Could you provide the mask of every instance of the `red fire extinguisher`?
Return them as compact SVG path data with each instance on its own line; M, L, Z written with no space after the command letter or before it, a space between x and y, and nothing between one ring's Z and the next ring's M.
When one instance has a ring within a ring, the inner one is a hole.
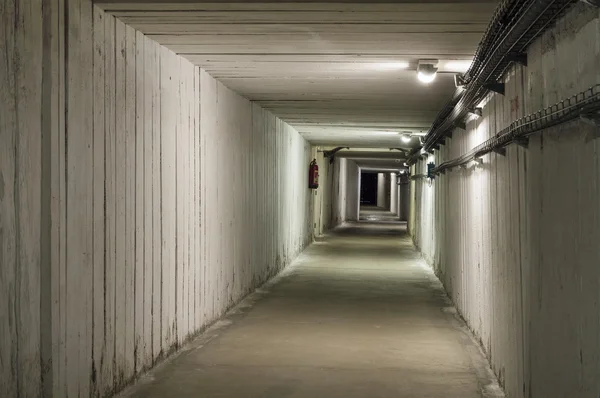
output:
M316 159L313 159L311 163L310 162L309 173L309 188L312 189L317 189L319 185L319 180L318 182L319 176L318 167Z

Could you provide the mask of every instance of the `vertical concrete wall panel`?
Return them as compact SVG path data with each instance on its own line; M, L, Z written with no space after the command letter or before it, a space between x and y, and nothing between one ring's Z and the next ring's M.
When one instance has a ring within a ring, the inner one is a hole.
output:
M210 255L206 267L220 273L216 290L227 294L221 294L213 316L219 315L253 288L278 272L289 263L312 240L312 201L307 182L307 175L311 151L309 144L294 130L268 112L237 95L202 71L201 76L202 95L201 110L202 134L205 140L206 161L202 168L202 191L206 196L206 206L214 210L204 218L209 230L216 232L206 237L204 250ZM248 244L248 235L253 236L252 244ZM261 268L251 267L253 263ZM219 225L216 229L210 225Z
M0 114L0 316L4 321L0 327L0 387L6 396L104 396L113 394L223 314L242 297L289 264L312 239L312 202L306 178L312 148L295 130L266 111L235 94L185 60L93 6L90 0L49 1L12 2L0 10L0 20L6 23L0 34L4 46L0 52Z
M377 176L377 206L381 208L385 208L386 204L386 177L385 173L378 173Z
M399 213L400 221L408 221L410 213L410 183L404 183L399 186Z
M423 179L412 182L410 231L416 244L441 279L460 312L480 340L503 387L510 397L554 397L563 396L596 397L600 392L598 378L591 375L600 371L598 334L600 327L598 292L600 250L597 245L600 235L598 141L585 142L585 136L595 129L578 121L552 128L531 137L528 150L511 144L505 156L494 154L484 155L482 165L469 164L466 169L456 169L431 181ZM600 49L597 44L600 33L598 10L580 3L528 48L528 67L515 66L505 75L506 96L491 95L483 102L483 117L467 122L467 132L457 130L444 147L428 160L437 163L460 156L506 127L513 121L583 90L599 81ZM426 165L424 160L413 167L413 174L425 173Z
M360 170L355 161L351 160L347 160L346 167L346 191L345 195L346 199L346 210L345 221L358 221L359 217L360 197Z
M346 221L357 221L359 217L360 195L360 170L355 161L345 158L336 158L333 164L329 164L327 159L323 162L325 175L322 179L324 186L321 199L324 210L322 213L323 220L323 230L325 231L342 224Z
M389 208L392 213L398 214L398 199L399 195L398 186L398 177L396 173L390 173L390 206Z
M29 110L42 108L42 13L40 1L15 1L4 5L0 21L4 28L0 35L3 45L0 51L0 84L2 88L0 111L0 248L0 291L0 316L2 320L0 328L0 362L3 367L3 373L0 377L0 386L3 394L35 395L41 388L40 371L40 306L35 307L30 304L40 301L40 276L42 265L39 224L41 215L41 137L43 129L40 115L36 118L30 117Z
M316 198L315 200L319 202L318 213L315 213L315 222L317 225L318 230L318 235L321 235L328 230L332 228L333 224L332 216L334 203L332 194L334 181L333 172L334 174L334 167L330 163L329 159L324 157L323 152L318 152L316 155L317 163L319 167L319 187Z
M101 372L105 337L104 333L105 327L105 307L106 303L105 292L106 234L105 204L106 158L106 138L105 83L105 29L104 14L94 7L93 14L94 21L93 96L93 167L93 282L93 343L91 356L93 361L92 366L92 372L96 374L96 378L91 381L90 391L97 391L99 381L98 376Z

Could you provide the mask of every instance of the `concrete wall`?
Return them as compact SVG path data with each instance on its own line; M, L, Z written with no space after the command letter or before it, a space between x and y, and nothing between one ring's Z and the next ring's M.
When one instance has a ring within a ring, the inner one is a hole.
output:
M334 202L333 197L334 185L334 174L335 166L331 165L329 159L324 158L323 152L318 152L316 155L317 162L319 167L319 187L316 193L316 200L319 204L315 205L315 209L320 209L319 213L315 213L315 224L318 231L318 235L321 235L328 230L333 227L333 210Z
M323 167L326 177L327 178L323 177L323 205L322 218L323 232L333 228L333 220L334 208L333 210L334 203L333 199L334 185L334 171L335 167L326 160Z
M399 200L398 202L399 194L399 187L397 183L398 179L396 173L390 173L390 212L395 214L399 214L399 208L398 210Z
M332 177L331 188L330 192L331 196L330 202L331 204L330 227L333 228L341 224L345 221L346 213L346 195L347 165L347 158L336 158L334 162L331 166Z
M406 183L403 183L398 186L399 190L398 192L399 197L398 201L399 213L398 212L400 221L408 221L410 213L410 184Z
M360 208L360 170L355 161L348 159L346 163L346 203L346 214L345 221L358 221Z
M501 383L510 397L597 397L600 393L600 307L600 205L600 140L585 143L584 136L595 129L579 121L546 130L531 137L528 150L514 145L508 147L506 157L494 154L484 156L482 165L447 173L430 182L422 179L412 183L410 229L415 242L441 279L460 312L480 340ZM512 67L506 78L506 96L490 95L483 109L483 117L468 123L468 132L454 131L454 137L430 160L438 163L460 155L495 134L515 119L531 113L600 82L600 24L597 10L580 3L528 49L529 67ZM426 160L413 167L412 174L425 173Z
M311 148L294 130L264 110L231 92L194 66L93 7L90 0L48 1L21 0L4 4L1 11L0 87L0 388L3 396L85 396L110 394L179 347L181 343L215 319L248 292L283 268L312 238L312 207L306 181Z
M327 165L325 169L328 174L326 185L323 190L323 205L328 211L323 213L323 219L324 231L333 228L342 224L346 221L356 221L359 217L360 195L360 170L355 161L345 158L336 158L333 164ZM330 162L326 159L326 163Z
M377 206L381 208L385 208L386 206L386 174L384 173L378 173L377 176Z
M216 284L206 291L207 299L213 300L213 319L255 287L283 269L312 241L313 231L312 226L313 208L312 191L308 189L308 169L311 159L311 147L293 128L263 109L236 94L202 71L201 76L201 120L203 171L202 200L206 210L204 221L205 234L206 266L212 270Z

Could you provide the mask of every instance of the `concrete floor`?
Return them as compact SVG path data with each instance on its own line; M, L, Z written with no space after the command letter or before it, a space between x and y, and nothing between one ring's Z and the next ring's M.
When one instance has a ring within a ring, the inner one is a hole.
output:
M439 283L413 248L403 223L390 222L391 214L371 209L360 216L365 219L383 218L385 222L362 221L338 229L324 240L309 247L288 270L244 301L221 321L185 348L182 353L150 373L121 395L131 397L377 397L493 397L502 396L479 349L454 311Z

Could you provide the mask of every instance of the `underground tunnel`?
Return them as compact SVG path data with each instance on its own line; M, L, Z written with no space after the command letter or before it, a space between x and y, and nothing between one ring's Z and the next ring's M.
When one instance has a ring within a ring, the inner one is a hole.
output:
M430 397L599 398L600 388L600 6L597 0L250 0L3 0L0 7L0 395L5 397Z

